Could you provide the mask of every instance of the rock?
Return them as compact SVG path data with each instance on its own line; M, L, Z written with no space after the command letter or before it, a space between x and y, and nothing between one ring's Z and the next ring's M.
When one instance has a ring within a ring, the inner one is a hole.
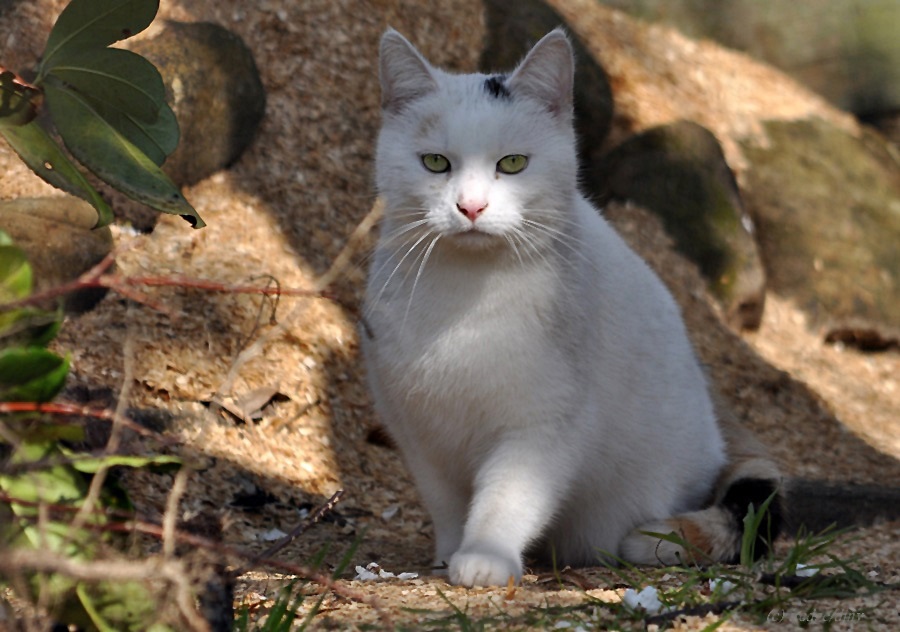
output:
M804 2L784 2L780 0L700 0L601 0L605 4L646 20L665 23L696 39L710 39L771 64L844 109L860 114L896 111L900 106L900 3L859 0L808 0Z
M265 93L253 56L242 40L229 30L209 22L185 23L167 20L164 27L154 38L131 43L131 49L145 57L158 68L165 84L167 101L173 110L179 123L180 135L179 145L163 164L163 170L179 187L191 185L234 163L253 139L265 112ZM99 187L113 207L117 217L125 219L140 231L153 230L159 213L100 183Z
M875 327L866 322L855 323L851 321L830 327L825 337L826 343L838 343L859 348L864 351L884 351L890 349L900 349L900 329L886 326Z
M900 326L900 167L891 146L871 132L859 139L822 121L767 122L768 141L765 145L747 142L743 148L750 165L745 175L744 201L758 228L758 241L767 270L770 289L792 298L812 316L812 322L834 330L838 339L853 340L840 330L863 331L867 328L886 331L881 337L889 341Z
M174 111L181 130L181 139L178 147L164 165L164 171L180 186L192 184L233 163L250 143L265 112L265 94L253 56L239 37L221 26L209 22L187 23L167 21L163 30L152 39L135 42L131 50L144 56L158 68L166 85L167 100Z
M897 111L882 113L863 118L865 123L875 128L884 138L892 143L895 147L895 155L898 156L898 161L900 161L900 107Z
M488 73L512 70L536 42L554 28L565 24L564 19L545 3L539 0L525 0L513 3L500 0L484 0L488 36L479 64L481 71ZM569 31L576 56L576 72L574 94L576 129L578 135L581 163L587 164L598 156L603 142L609 131L613 114L613 103L612 92L605 73L586 50L584 46L575 34Z
M109 228L92 229L96 222L96 212L90 204L76 197L61 196L41 198L21 198L0 202L0 229L9 234L15 244L25 252L33 271L34 291L38 292L61 286L76 279L101 261L112 250L113 242ZM89 288L67 295L64 302L65 310L72 313L81 313L92 309L106 294L106 288Z
M708 130L693 122L684 121L652 129L632 137L613 149L588 170L584 182L587 189L601 204L613 200L634 202L660 216L677 249L697 265L707 281L712 292L723 304L730 324L737 329L756 329L760 324L765 302L765 274L752 232L752 224L744 211L736 183L716 139Z

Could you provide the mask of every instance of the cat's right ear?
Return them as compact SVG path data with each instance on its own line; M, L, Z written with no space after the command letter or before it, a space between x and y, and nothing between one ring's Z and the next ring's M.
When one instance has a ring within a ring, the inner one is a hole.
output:
M514 95L518 93L525 94L543 104L554 115L570 120L573 114L574 54L570 43L565 33L561 28L557 28L543 37L532 49L510 77L508 84Z
M410 42L394 29L388 29L381 38L380 47L380 78L382 94L382 108L387 112L398 113L409 103L428 94L438 87L431 67Z

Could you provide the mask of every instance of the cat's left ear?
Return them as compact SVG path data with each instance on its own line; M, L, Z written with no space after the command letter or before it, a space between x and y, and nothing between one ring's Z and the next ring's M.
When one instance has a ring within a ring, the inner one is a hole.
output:
M508 85L513 94L524 94L544 104L550 112L559 117L571 118L573 105L574 63L574 54L570 43L562 28L557 28L546 35L535 45L516 69L508 81Z

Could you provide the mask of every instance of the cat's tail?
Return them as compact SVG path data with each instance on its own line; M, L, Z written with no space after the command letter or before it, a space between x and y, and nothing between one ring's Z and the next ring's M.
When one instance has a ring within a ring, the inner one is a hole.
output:
M754 560L762 557L782 529L784 516L782 478L778 467L766 450L750 432L734 423L725 421L722 426L729 461L719 476L711 504L700 510L639 526L622 542L619 554L626 561L637 564L666 565L718 562L735 563L740 560L745 530L744 520L751 505L759 518L755 532L747 535ZM675 536L667 540L648 533Z

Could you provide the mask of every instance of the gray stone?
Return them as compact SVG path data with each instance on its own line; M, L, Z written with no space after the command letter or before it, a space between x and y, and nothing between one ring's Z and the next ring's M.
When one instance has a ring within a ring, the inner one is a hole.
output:
M677 249L699 267L713 293L723 304L730 324L737 329L757 329L760 323L765 303L766 278L762 264L734 177L726 162L719 143L710 131L692 122L683 121L649 130L630 138L612 150L588 170L584 184L601 204L611 200L634 202L660 216Z
M520 2L505 2L501 0L484 0L488 35L480 62L480 67L483 72L489 73L512 70L536 42L553 29L564 24L563 20L551 7L539 0L524 0ZM598 157L604 140L610 129L613 113L613 101L612 92L605 73L574 34L570 30L569 34L576 56L576 69L574 97L576 131L578 135L581 164L587 164Z
M791 298L811 315L813 324L825 326L827 331L842 332L840 339L852 342L848 331L870 329L889 341L900 327L900 163L892 146L872 132L859 139L822 121L772 122L765 125L769 141L763 146L746 142L743 150L750 164L745 178L744 201L757 226L759 244L767 270L770 289Z
M109 228L93 229L97 218L96 212L90 204L76 197L63 196L40 198L21 198L0 202L0 229L7 233L16 245L24 251L32 268L35 292L56 288L74 280L104 259L112 249L113 241ZM63 308L72 313L79 313L90 310L106 293L106 288L90 288L66 295Z

